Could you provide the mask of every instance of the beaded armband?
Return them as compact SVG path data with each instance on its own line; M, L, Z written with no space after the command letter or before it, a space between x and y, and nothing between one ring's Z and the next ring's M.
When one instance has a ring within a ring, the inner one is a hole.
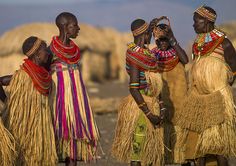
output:
M144 102L138 105L139 108L145 106L147 104Z
M129 86L130 89L138 89L140 87L140 83L130 83Z

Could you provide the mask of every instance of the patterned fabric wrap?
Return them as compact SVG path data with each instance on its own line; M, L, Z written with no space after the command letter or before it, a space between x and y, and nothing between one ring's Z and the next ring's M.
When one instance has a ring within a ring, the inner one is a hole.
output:
M69 64L64 62L57 58L51 66L52 76L53 81L52 92L50 98L54 112L54 122L55 136L57 140L58 144L57 149L60 160L64 160L66 157L70 157L71 159L84 160L85 162L89 160L95 159L96 153L96 149L98 142L99 133L94 119L89 100L88 96L82 77L81 73L79 70L79 64ZM55 57L58 53L51 50Z

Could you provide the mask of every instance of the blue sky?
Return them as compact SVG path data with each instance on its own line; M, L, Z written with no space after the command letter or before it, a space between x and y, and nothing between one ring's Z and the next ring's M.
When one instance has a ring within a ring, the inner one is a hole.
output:
M101 27L106 26L113 27L120 31L129 31L131 21L137 18L143 18L148 21L155 17L158 17L162 15L167 15L171 20L172 28L177 38L184 45L190 40L195 37L195 34L192 27L193 22L192 19L192 14L195 9L202 4L206 4L214 8L218 12L217 24L221 24L229 21L236 20L236 11L235 13L236 0L207 0L203 1L199 0L0 0L0 34L14 27L25 23L36 22L54 22L55 17L62 11L68 11L73 13L77 16L79 21Z

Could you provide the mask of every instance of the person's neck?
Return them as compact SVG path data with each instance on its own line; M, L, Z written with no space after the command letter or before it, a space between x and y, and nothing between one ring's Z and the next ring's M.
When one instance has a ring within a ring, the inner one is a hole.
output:
M59 37L58 35L58 39L66 46L69 46L70 44L70 39L66 36L64 32L60 32Z
M215 29L215 26L211 24L207 27L207 28L205 32L206 33L208 33Z
M144 43L141 38L135 38L134 41L134 43L138 46L142 48L146 48L145 47Z

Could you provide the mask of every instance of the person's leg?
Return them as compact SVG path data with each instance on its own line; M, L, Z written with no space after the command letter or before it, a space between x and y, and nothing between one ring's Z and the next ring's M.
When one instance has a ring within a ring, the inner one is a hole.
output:
M228 162L227 158L223 157L225 156L218 155L216 156L217 158L217 162L218 166L228 166Z
M70 161L71 165L72 166L77 166L77 161L76 160L72 160Z
M191 166L191 162L186 162L188 163L181 164L181 166Z
M197 166L205 166L206 164L206 158L205 157L201 157L199 158L198 159Z
M69 166L70 164L70 158L68 157L66 157L65 162L65 166Z
M131 161L130 166L141 166L141 162L139 161Z

